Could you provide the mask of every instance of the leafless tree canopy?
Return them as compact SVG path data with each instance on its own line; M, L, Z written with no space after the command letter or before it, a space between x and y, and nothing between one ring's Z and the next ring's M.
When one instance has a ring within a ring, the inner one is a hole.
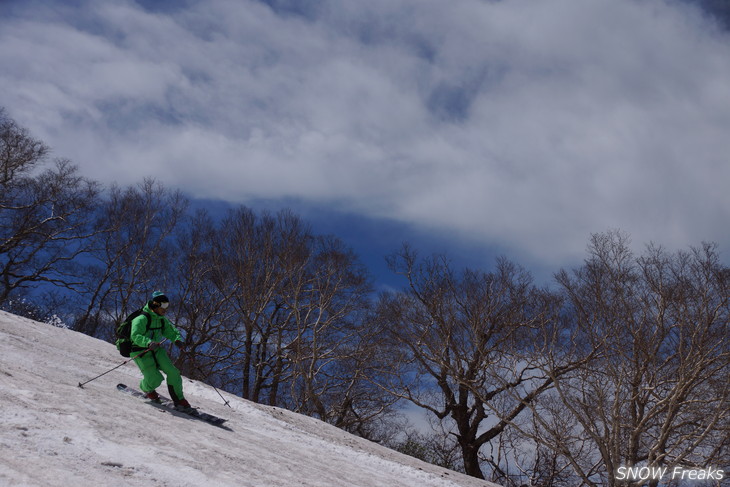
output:
M586 264L572 273L562 271L557 278L585 340L600 346L601 354L574 373L555 378L554 404L545 403L545 412L536 406L536 437L562 453L585 485L617 485L615 473L619 467L635 465L704 467L728 465L728 416L730 412L730 344L728 340L728 273L720 263L716 247L707 243L688 252L669 253L660 247L649 246L643 256L637 257L629 251L627 236L617 231L593 236ZM574 426L569 435L549 423L557 416L567 417Z
M545 354L559 345L563 334L558 298L548 291L534 286L529 273L505 259L499 259L495 272L485 273L467 269L460 273L454 272L445 256L437 256L420 260L410 248L406 247L390 259L392 268L407 278L409 287L405 291L382 296L379 305L379 317L393 345L401 351L402 362L401 377L411 379L400 384L394 392L440 418L452 420L463 460L465 473L484 479L479 455L482 447L495 439L544 391L550 388L556 377L574 368L584 357L567 353L551 368L546 367Z
M50 168L42 169L49 150L43 143L33 138L0 110L0 305L6 304L13 294L40 283L45 283L68 289L76 289L81 283L76 270L76 258L85 251L93 231L90 216L97 202L97 184L78 175L76 168L67 160L56 160Z
M187 205L185 198L178 192L170 192L157 182L148 179L138 186L124 189L112 185L104 200L97 208L94 221L96 232L90 241L91 246L85 260L85 280L81 292L85 309L76 320L76 329L89 334L109 338L113 337L114 325L140 306L154 289L165 289L170 280L172 260L175 253L171 240L174 231L180 223Z

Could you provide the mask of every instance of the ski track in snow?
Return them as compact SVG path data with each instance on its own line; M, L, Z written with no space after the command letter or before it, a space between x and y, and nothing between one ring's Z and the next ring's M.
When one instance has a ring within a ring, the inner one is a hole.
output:
M158 409L116 389L117 382L137 388L141 375L132 361L81 388L77 385L125 361L112 345L76 332L33 321L0 311L0 452L0 487L134 486L339 487L487 487L496 485L419 461L347 433L320 421L279 408L255 404L221 391L232 407L225 406L215 390L202 383L184 379L185 395L196 408L228 419L225 429Z

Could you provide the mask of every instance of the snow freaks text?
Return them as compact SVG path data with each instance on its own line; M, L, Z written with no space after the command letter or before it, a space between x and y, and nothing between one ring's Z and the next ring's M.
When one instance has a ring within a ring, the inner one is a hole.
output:
M725 470L711 467L700 469L690 469L679 466L675 467L670 471L668 467L652 467L644 466L642 467L619 467L616 472L615 480L641 481L654 480L661 480L668 476L673 480L723 480L725 477Z

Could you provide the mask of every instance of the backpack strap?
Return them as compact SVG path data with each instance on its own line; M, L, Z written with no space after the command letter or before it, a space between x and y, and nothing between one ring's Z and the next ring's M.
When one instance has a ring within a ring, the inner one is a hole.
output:
M144 315L147 320L147 324L146 327L145 332L149 332L152 319L150 314L144 311L140 312ZM164 329L165 325L164 317L163 317L159 320L161 325L161 326L157 328L154 328L154 330L159 330Z
M143 310L142 309L141 314L145 317L146 321L146 324L145 331L148 331L151 320L150 314Z
M142 309L140 309L140 315L145 317L146 322L145 329L145 333L149 332L149 327L151 320L149 313L148 313ZM145 350L145 349L134 344L132 344L132 351L138 351ZM131 335L130 337L130 342L131 340ZM130 322L130 326L131 328L131 324Z

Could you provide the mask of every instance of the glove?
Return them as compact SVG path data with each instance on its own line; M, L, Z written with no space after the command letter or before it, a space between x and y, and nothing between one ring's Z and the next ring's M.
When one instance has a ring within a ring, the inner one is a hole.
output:
M177 340L176 342L175 340L175 345L182 350L186 349L185 348L185 344L183 341L179 340Z
M153 350L153 351L160 347L160 343L158 342L150 342L149 346L148 347L149 350Z

